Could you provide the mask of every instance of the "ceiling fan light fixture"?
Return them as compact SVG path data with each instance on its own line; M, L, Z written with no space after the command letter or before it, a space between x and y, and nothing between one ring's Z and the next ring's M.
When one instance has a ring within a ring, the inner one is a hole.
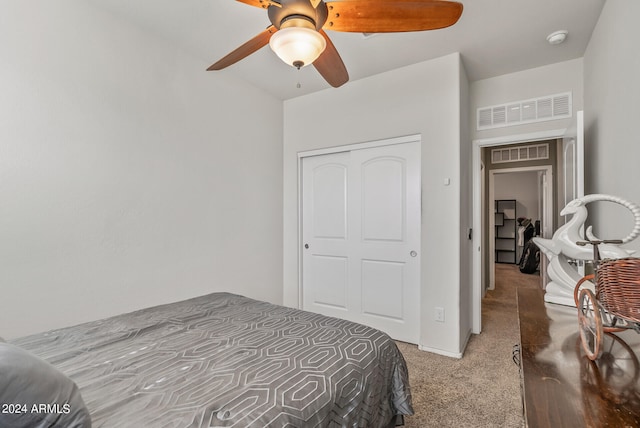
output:
M294 67L299 68L313 63L322 53L326 47L326 42L323 36L319 32L314 29L295 26L282 28L271 36L269 43L271 48L278 56L282 60L286 63Z

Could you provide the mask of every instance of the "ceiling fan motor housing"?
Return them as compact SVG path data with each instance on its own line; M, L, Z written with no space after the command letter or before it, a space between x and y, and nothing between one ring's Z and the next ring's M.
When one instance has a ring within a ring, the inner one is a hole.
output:
M321 1L315 9L309 0L280 0L281 7L277 7L272 5L268 6L268 16L273 25L279 30L283 23L292 18L304 17L312 21L316 30L320 30L326 22L328 15L328 9L324 1Z

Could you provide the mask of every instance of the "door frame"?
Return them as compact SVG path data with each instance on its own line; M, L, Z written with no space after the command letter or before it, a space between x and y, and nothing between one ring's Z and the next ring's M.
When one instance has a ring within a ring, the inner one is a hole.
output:
M302 162L304 158L308 157L365 149L416 142L421 143L421 134L414 134L410 135L390 138L339 146L334 146L326 148L297 152L297 184L298 188L297 227L297 235L298 249L297 253L298 275L298 309L303 308L303 237L302 233L303 229L303 204ZM419 289L421 289L421 274L420 272ZM422 170L422 163L420 162L421 168Z
M547 188L551 187L551 192L547 191L545 196L544 194L538 194L538 201L542 204L543 213L542 220L547 219L547 222L542 221L546 231L553 230L553 225L548 225L550 219L553 224L553 205L555 194L552 184L553 182L553 169L551 165L542 165L538 166L509 168L492 170L489 174L489 201L493 201L495 197L495 175L528 172L533 172L544 173L548 181ZM488 289L495 289L495 217L490 214L492 208L489 206L485 208L485 214L488 215L489 223L488 230L489 258L488 265L490 269ZM535 191L540 191L537 187Z
M485 287L484 280L484 267L482 263L482 249L484 244L483 235L484 230L482 221L483 205L483 194L482 190L483 176L481 149L487 147L499 146L561 138L566 135L566 128L523 134L518 134L482 139L477 139L472 141L472 182L473 229L479 232L473 234L472 279L472 334L480 334L482 330L481 313L482 299Z

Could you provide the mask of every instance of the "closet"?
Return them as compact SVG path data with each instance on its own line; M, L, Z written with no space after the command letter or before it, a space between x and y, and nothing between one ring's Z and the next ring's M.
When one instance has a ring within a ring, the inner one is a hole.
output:
M302 162L302 277L303 309L335 317L347 319L380 329L395 339L418 344L420 329L420 233L421 218L420 141L403 143L303 157Z

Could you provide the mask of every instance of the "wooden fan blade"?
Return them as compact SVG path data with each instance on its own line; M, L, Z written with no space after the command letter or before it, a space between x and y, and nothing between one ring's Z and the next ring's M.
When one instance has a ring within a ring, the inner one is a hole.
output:
M278 30L272 25L244 44L221 59L209 67L206 71L221 70L233 64L255 52L268 44L271 36Z
M269 7L269 2L267 2L263 0L235 0L237 1L252 6L265 9Z
M461 15L463 8L462 4L454 1L434 0L343 0L339 1L327 2L329 16L323 28L329 30L348 32L379 33L390 32L402 32L430 30L448 27L456 23Z
M317 70L330 85L337 88L344 84L350 79L346 68L337 50L326 33L321 28L320 32L327 42L326 48L319 58L312 63Z

